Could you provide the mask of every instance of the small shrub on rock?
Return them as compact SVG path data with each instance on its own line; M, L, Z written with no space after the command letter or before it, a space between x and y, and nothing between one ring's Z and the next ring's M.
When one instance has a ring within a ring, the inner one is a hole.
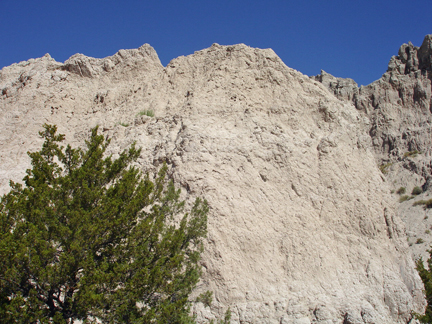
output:
M408 157L415 157L419 154L420 154L422 153L416 150L415 151L411 151L404 153L403 157L405 158Z
M379 166L380 171L384 174L387 174L388 172L388 168L394 164L390 162L389 163L383 164Z
M432 208L432 199L428 199L430 200L420 200L413 203L413 206L424 205L424 208Z
M407 193L406 192L406 188L405 187L401 187L395 192L400 195Z
M414 187L411 194L414 195L418 195L422 193L423 193L423 191L420 187L416 186L417 187Z
M410 199L410 196L406 195L404 195L399 198L399 202L401 203L405 201Z

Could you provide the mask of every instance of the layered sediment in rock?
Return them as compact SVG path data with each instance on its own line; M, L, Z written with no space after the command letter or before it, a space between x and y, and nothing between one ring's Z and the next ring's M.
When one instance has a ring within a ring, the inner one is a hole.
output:
M354 96L345 91L340 94L348 100L340 101L323 85L286 66L272 50L253 49L244 45L224 46L215 44L209 48L171 61L166 68L162 66L154 50L147 44L136 50L123 50L106 59L94 59L78 54L62 64L47 56L3 68L0 74L0 116L5 126L0 133L0 184L2 192L8 191L8 179L16 181L22 178L30 162L25 152L40 148L41 140L36 136L44 123L56 124L70 143L79 144L88 136L90 128L96 125L112 140L111 153L115 154L135 141L143 148L139 163L145 170L154 171L166 160L177 184L182 187L186 200L201 195L208 200L211 207L208 238L202 262L204 273L196 294L208 290L214 291L215 301L210 308L198 303L192 308L200 320L212 319L230 307L234 323L407 323L411 318L411 311L423 311L422 285L414 268L403 225L396 213L397 204L375 160L379 144L371 131L379 120L350 102L360 98L361 90ZM151 109L156 117L144 115ZM423 98L418 104L423 113Z

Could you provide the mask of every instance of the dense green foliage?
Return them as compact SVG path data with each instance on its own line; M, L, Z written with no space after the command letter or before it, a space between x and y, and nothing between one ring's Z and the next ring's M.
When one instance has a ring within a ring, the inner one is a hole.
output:
M432 323L432 251L429 251L431 257L427 260L428 269L425 267L422 259L417 260L417 270L424 284L424 288L425 288L424 292L426 297L427 302L427 306L424 315L416 315L417 319L419 319L421 323Z
M116 159L105 154L109 141L94 128L84 150L60 146L64 136L56 133L56 126L45 125L45 130L39 134L45 139L42 150L29 154L33 168L28 170L23 185L11 182L11 191L1 198L0 208L0 317L3 323L72 323L77 319L89 323L97 319L105 323L190 323L188 296L200 277L199 260L206 229L208 207L206 201L197 199L189 213L184 214L184 203L179 200L179 192L170 181L166 180L167 166L162 167L154 181L131 165L139 157L140 151L133 145Z

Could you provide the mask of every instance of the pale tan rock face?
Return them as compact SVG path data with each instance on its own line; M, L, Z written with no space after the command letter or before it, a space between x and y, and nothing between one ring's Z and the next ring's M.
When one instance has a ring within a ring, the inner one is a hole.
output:
M397 56L393 56L390 60L387 72L378 80L367 86L358 88L352 80L336 78L324 72L314 78L322 83L340 99L352 101L360 112L370 120L369 129L377 162L385 168L384 172L394 200L397 204L397 214L402 218L406 225L409 244L415 259L421 257L425 260L429 258L429 250L432 243L432 209L426 209L421 205L413 205L419 201L432 199L432 35L426 35L420 48L410 43L401 45ZM415 187L420 187L423 192L418 195L410 195ZM398 202L405 194L407 199L402 202ZM405 188L405 193L398 194L401 188Z
M395 213L395 205L388 186L375 161L369 129L369 119L350 103L339 100L321 84L284 65L272 50L253 49L244 45L224 46L214 44L210 48L173 60L164 69L151 46L145 45L139 49L123 51L101 60L75 55L63 64L56 62L48 56L3 68L0 75L0 116L5 126L0 133L0 185L3 192L7 190L8 179L20 180L30 163L25 151L38 149L41 143L36 134L44 123L57 124L70 143L79 144L89 133L89 128L97 125L112 139L111 152L115 154L135 141L144 148L139 162L145 170L155 171L166 160L187 199L197 196L204 196L210 203L209 232L203 259L203 277L195 295L208 289L214 291L215 301L210 309L196 303L193 309L201 321L213 318L231 307L233 323L408 323L412 309L419 312L423 309L422 287L409 252L403 225ZM143 110L154 110L155 117L136 115Z

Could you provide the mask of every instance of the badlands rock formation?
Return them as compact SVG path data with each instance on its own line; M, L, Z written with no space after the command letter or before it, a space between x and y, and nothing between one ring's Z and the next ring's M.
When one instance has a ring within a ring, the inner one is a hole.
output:
M352 102L370 121L369 129L378 163L382 166L395 200L399 199L397 192L399 188L406 188L406 193L410 199L398 205L398 214L406 223L408 238L415 257L427 259L430 254L426 252L432 244L432 236L430 232L432 228L432 209L423 209L423 206L413 206L414 201L427 200L432 198L432 51L432 35L427 35L421 46L417 47L410 43L401 45L397 56L393 56L389 63L387 72L383 74L382 78L367 86L358 88L356 83L350 79L336 78L322 71L321 75L314 78L322 83L340 99ZM423 193L417 196L409 195L415 186L422 187Z
M42 143L37 134L44 123L57 124L69 143L80 144L88 136L90 128L96 125L112 140L111 153L115 154L135 141L143 148L139 162L143 169L153 173L165 160L170 167L174 179L183 190L186 199L203 195L210 203L209 232L202 264L205 273L195 294L212 289L215 300L210 308L198 303L192 308L202 322L222 315L229 306L232 312L232 323L345 323L409 323L412 311L421 312L425 304L422 294L422 284L415 270L403 224L397 214L398 201L390 192L393 187L379 169L376 159L393 158L389 152L380 150L393 130L389 127L379 128L381 124L368 107L368 98L349 81L338 99L325 85L325 76L317 81L287 67L272 50L253 49L244 45L225 46L215 45L186 57L179 57L163 67L152 47L144 45L138 49L121 51L110 57L96 60L77 53L64 63L57 62L48 55L3 68L0 73L0 116L3 127L0 132L0 189L7 192L9 179L20 181L29 165L27 150L37 150ZM431 116L424 107L427 94L419 96L417 115ZM423 124L414 127L407 140L423 137L416 132ZM397 124L408 128L412 120L397 120ZM406 74L399 65L400 83ZM151 109L156 117L140 114ZM375 103L386 98L374 94ZM365 103L362 109L351 100ZM410 118L407 113L400 118Z

